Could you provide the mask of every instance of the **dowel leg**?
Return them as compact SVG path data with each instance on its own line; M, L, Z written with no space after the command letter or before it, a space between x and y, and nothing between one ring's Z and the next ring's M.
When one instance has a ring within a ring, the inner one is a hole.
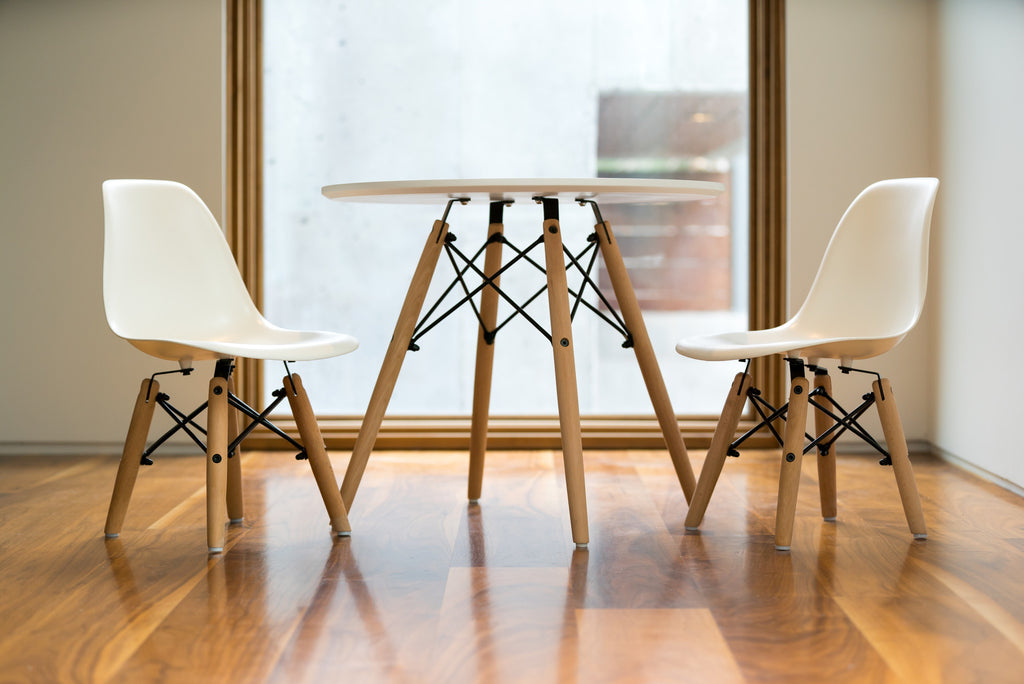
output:
M557 214L557 200L545 200L544 243L556 385L565 475L573 540L578 547L588 544L589 540L578 395L564 254L558 219L549 216L548 202L553 203Z
M826 452L819 449L817 464L821 510L824 520L831 522L837 518L836 444L832 444ZM814 410L815 418L815 435L819 436L832 427L835 421L831 417L819 410ZM825 372L819 373L815 372L814 383L815 388L823 388L830 398L832 394L832 385L830 376Z
M156 404L156 398L159 391L159 383L148 378L143 380L136 400L117 473L105 525L105 535L112 538L117 537L120 533L137 476Z
M927 533L921 503L911 463L909 459L909 453L901 421L891 385L888 379L873 382L872 386L887 448L889 452L901 499L909 527L915 539L926 539Z
M328 513L332 528L337 536L350 536L351 528L331 463L328 457L320 429L300 377L295 373L282 379L289 403L299 431L301 440L316 482Z
M351 506L376 438L416 325L432 277L448 231L448 224L436 220L422 252L405 299L379 375L369 401L340 490L346 510L351 510Z
M500 281L496 278L493 287L484 287L481 293L480 307L481 327L478 336L476 357L469 457L468 496L469 501L477 501L481 497L487 437L494 351L494 338L485 331L493 331L496 325L499 295L496 289ZM484 274L491 278L501 267L503 224L492 222L488 228L488 241L485 252Z
M209 393L207 435L207 480L206 484L207 496L207 527L208 549L211 554L223 551L225 536L226 510L226 492L228 429L227 423L229 410L227 388L227 379L223 377L215 377L210 380Z
M751 380L751 376L744 371L736 375L727 397L691 500L685 522L686 530L696 530L702 522L706 509L727 457L727 452L742 414Z
M662 374L658 365L656 355L649 338L645 323L620 250L609 223L603 222L595 227L606 268L622 315L632 339L635 354L675 470L687 501L691 501L695 486L695 477Z
M805 436L808 402L809 384L805 377L797 377L792 379L784 436L777 508L775 538L775 547L779 550L790 550L801 471L802 458Z
M244 508L242 486L241 462L242 454L241 445L239 445L233 454L228 454L226 495L228 520L232 524L242 523L244 517ZM240 430L238 412L229 408L228 415L228 436L229 444L236 439ZM234 395L235 392L233 377L228 379L228 391Z

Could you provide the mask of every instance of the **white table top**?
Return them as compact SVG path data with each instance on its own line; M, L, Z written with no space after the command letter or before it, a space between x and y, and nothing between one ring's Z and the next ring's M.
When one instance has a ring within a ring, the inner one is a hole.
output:
M687 180L619 178L563 179L520 179L415 180L349 183L324 186L321 194L332 200L355 202L427 204L441 204L455 198L467 198L474 201L530 201L536 197L556 198L570 202L582 199L591 199L603 204L679 202L713 198L725 190L721 183Z

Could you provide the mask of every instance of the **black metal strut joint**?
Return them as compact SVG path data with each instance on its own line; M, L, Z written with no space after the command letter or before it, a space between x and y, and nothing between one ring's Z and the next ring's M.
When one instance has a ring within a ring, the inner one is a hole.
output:
M454 271L454 278L415 325L408 347L409 351L419 351L419 339L461 307L468 304L480 324L484 343L492 344L498 332L514 318L522 316L551 342L551 333L527 312L527 307L547 291L546 281L536 292L521 302L515 300L497 284L502 274L519 262L525 262L546 276L546 266L530 256L531 252L544 244L543 235L524 248L518 247L507 239L502 232L496 231L488 236L484 244L471 255L467 255L455 246L455 236L450 232L444 242L443 247ZM601 290L592 274L598 254L599 240L595 232L587 238L587 246L578 254L574 254L563 244L562 250L568 261L565 265L567 273L578 273L583 281L579 289L567 288L571 303L570 320L574 320L576 312L582 307L588 309L624 336L623 348L633 347L633 338L625 323L617 310ZM512 308L512 312L491 330L485 326L474 297L487 287L494 289L503 301ZM511 250L513 257L493 274L485 274L477 262L486 250L486 246L498 241ZM558 232L558 197L533 197L535 202L543 205L544 217L548 232ZM503 207L511 204L511 200L498 200L490 203L490 223L494 225L503 223ZM583 298L588 286L593 289L607 312ZM462 295L442 311L441 307L458 287ZM479 285L471 286L466 280L471 272L481 279ZM588 203L594 208L596 217L601 218L596 204L590 200L578 200L582 207ZM449 201L445 216L453 203L462 200L454 199Z

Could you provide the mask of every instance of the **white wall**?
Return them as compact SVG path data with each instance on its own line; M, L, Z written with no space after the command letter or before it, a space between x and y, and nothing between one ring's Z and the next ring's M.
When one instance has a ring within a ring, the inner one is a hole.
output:
M930 32L928 0L787 0L787 63L789 170L789 304L791 314L805 298L830 235L848 204L868 184L886 178L933 175L930 123ZM921 323L895 350L859 365L891 377L908 439L917 442L930 438L930 400L934 391L928 321L938 295L934 281L928 291L929 303ZM854 407L869 387L864 377L835 375L832 383L844 406ZM878 428L874 417L864 423Z
M1020 267L1024 244L1024 204L1020 201L1024 182L1024 90L1024 4L1016 0L945 0L937 8L935 66L939 86L935 98L938 173L943 181L938 200L941 217L934 297L938 304L933 319L935 393L932 441L938 448L1024 487L1024 460L1018 456L1020 438L1015 429L1021 418L1017 381L1024 328L1024 268Z
M111 334L105 324L101 295L102 217L100 182L110 177L155 177L176 179L193 186L219 216L222 201L221 76L222 13L220 0L45 0L5 0L0 3L0 202L5 245L0 251L0 352L4 361L0 413L0 446L7 452L62 444L115 445L123 436L141 378L157 370L151 360ZM178 399L181 386L204 393L205 381L168 380L163 385Z

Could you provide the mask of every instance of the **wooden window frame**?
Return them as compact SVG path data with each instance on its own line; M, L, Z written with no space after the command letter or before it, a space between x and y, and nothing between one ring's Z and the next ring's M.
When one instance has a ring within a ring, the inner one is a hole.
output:
M749 324L753 330L780 325L786 317L786 181L785 0L749 0L750 54L750 259ZM262 304L262 37L261 30L262 4L260 0L226 0L226 173L225 230L244 281L258 306ZM378 449L467 449L469 444L469 416L386 417L375 444ZM655 416L603 416L584 416L582 423L584 448L664 448L664 440ZM495 449L560 448L559 424L556 416L492 417L489 428L488 446ZM768 400L778 405L784 401L785 383L783 360L775 356L753 361L752 375ZM329 449L349 449L354 445L361 417L320 416L321 429ZM235 381L238 394L251 406L261 405L264 393L260 363L248 359L239 361ZM680 428L689 447L706 448L715 427L717 416L680 416ZM280 442L268 433L255 432L248 440L256 448L276 448ZM769 446L769 436L751 439L750 446ZM291 419L276 421L285 429L294 430ZM753 421L744 419L737 430L747 430Z

